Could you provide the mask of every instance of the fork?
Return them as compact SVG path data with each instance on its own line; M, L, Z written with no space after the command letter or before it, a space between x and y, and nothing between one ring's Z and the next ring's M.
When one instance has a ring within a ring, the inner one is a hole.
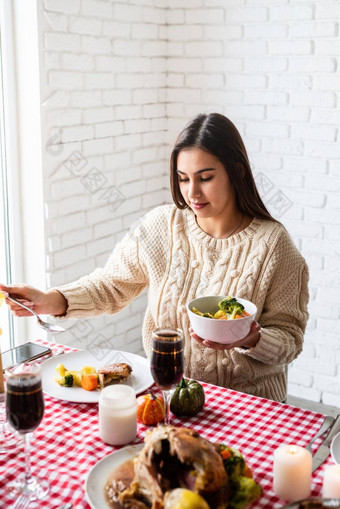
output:
M320 428L316 434L311 440L305 447L305 448L311 452L312 452L312 445L316 439L323 435L330 427L334 422L334 417L330 416L326 416Z
M27 509L30 503L30 497L24 494L21 494L16 501L13 507L13 509Z

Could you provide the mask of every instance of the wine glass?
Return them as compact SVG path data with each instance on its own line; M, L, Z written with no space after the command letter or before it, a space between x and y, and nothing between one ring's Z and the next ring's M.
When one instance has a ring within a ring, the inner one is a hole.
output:
M6 409L8 422L17 431L23 435L26 461L25 466L25 473L7 485L11 495L14 496L24 495L31 501L43 498L48 492L50 487L48 481L40 477L32 476L30 458L31 441L33 432L40 424L44 414L44 401L43 397L40 370L40 366L36 364L20 364L11 368L6 371L7 390L6 391Z
M152 334L151 372L154 380L158 386L162 390L165 407L165 412L164 425L170 425L170 418L169 414L171 394L170 389L177 385L180 381L183 375L184 369L183 340L183 333L181 329L163 328L157 328Z

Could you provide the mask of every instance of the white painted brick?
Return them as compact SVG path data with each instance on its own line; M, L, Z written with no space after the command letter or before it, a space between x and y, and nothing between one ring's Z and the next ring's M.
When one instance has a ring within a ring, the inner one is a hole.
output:
M296 222L294 223L290 222L289 227L289 231L292 236L300 236L317 239L322 239L324 232L323 226L313 223L301 222Z
M231 7L225 10L225 19L227 23L235 22L236 23L240 23L240 22L244 23L248 22L253 23L266 21L268 17L268 13L267 8L263 7L259 7L255 8L256 7L241 6L243 7Z
M293 171L298 172L305 174L314 174L323 175L326 173L327 169L326 161L319 159L310 158L304 157L303 158L299 157L298 158L292 157L285 157L283 160L283 169L289 172ZM325 201L322 202L325 203Z
M120 190L124 196L126 196L127 199L139 196L144 193L144 192L146 188L146 184L144 180L139 180L137 181L129 182L121 185Z
M305 217L307 221L312 221L316 223L326 223L336 225L338 225L338 216L334 214L334 210L321 209L317 209L313 207L306 207L305 210Z
M93 231L92 227L87 227L75 231L63 233L61 236L61 244L63 249L77 245L84 245L91 240L93 240Z
M130 199L127 199L120 205L119 209L120 215L124 221L123 228L129 228L132 223L140 218L142 214L142 199L140 196L136 196ZM135 219L130 220L130 214L133 214ZM128 220L126 222L125 215L129 214Z
M336 375L336 367L334 364L334 369L330 369L328 373L324 373L330 375L330 376L316 376L315 378L315 382L317 386L321 391L330 393L336 395L340 394L340 382L339 378L338 380L331 375ZM331 367L330 363L328 363L329 367ZM334 351L333 354L334 356Z
M158 117L163 118L166 116L166 106L163 104L152 104L150 105L144 105L143 108L143 117L146 118L154 118Z
M163 205L165 202L164 195L162 192L158 192L155 197L155 193L144 193L142 197L142 206L145 208L149 207L150 203L153 203L155 207L159 205Z
M314 88L317 90L338 90L340 86L340 73L336 73L338 74L326 75L319 75L314 77Z
M100 239L96 239L95 241L86 243L86 255L91 257L96 256L99 254L106 254L108 258L110 253L111 253L114 246L112 235L107 236L109 237L105 237Z
M261 154L253 154L250 162L252 171L256 179L256 174L265 170L278 170L282 168L282 157L267 155L265 156Z
M118 218L112 218L108 221L106 221L102 223L96 224L93 229L94 233L94 239L102 238L105 237L110 236L114 233L121 230L122 228L122 220L119 216Z
M141 55L145 57L149 57L162 56L166 55L167 51L167 43L164 41L152 41L150 42L142 42L141 46Z
M244 100L246 104L264 104L268 105L275 104L275 105L282 104L287 104L287 93L283 92L275 91L247 91L247 89L244 93Z
M186 24L202 24L206 25L211 24L219 24L224 18L224 9L215 9L211 8L207 9L205 8L203 9L199 9L189 10L189 9L185 11L185 20Z
M185 8L188 9L193 9L201 7L204 5L204 1L202 0L186 0L185 4ZM171 0L171 8L175 8L175 9L184 7L183 2L180 0Z
M85 212L78 212L78 213L68 215L68 217L64 216L52 219L50 223L52 233L57 234L61 234L67 231L75 230L80 229L84 226L85 222Z
M77 245L79 246L72 247L55 252L51 257L51 268L61 268L70 265L71 261L76 260L78 261L86 259L86 248L82 245Z
M268 80L266 76L261 75L237 74L236 73L232 74L226 73L226 84L228 88L238 88L243 89L248 88L252 89L261 88L261 89L266 88L267 82Z
M87 16L100 17L111 19L112 15L112 5L108 2L100 0L82 0L81 7L81 13Z
M340 123L340 109L338 108L331 109L327 108L322 108L314 107L311 112L311 122L318 124L331 124L338 126Z
M114 119L114 116L113 109L109 107L104 107L106 108L99 108L83 109L82 113L82 117L83 123L94 123L110 121Z
M61 62L63 69L70 70L85 71L89 71L94 69L94 59L91 55L83 54L63 53L65 54L61 54Z
M312 41L307 41L303 40L299 41L295 39L296 40L290 40L284 39L286 40L278 40L270 41L268 45L269 47L269 53L275 55L275 54L282 55L291 55L292 53L295 55L306 55L312 53Z
M103 35L108 37L117 38L126 37L126 38L130 37L131 28L129 23L116 22L108 21L103 21L102 32Z
M289 371L289 379L290 383L294 383L299 384L305 387L312 387L313 381L313 377L311 374L304 372L300 369L290 368Z
M79 35L75 34L65 33L45 32L44 37L45 48L48 50L59 51L79 51L81 46L80 45L80 39Z
M311 72L309 73L318 72L333 72L336 68L336 59L329 57L317 57L313 55L312 57L306 56L303 57L299 56L291 56L289 59L289 70L292 72L302 73Z
M227 117L233 119L240 119L244 120L251 119L256 119L260 120L265 118L265 106L249 105L245 106L241 104L240 106L236 105L226 105L224 112Z
M242 38L242 25L229 25L225 24L221 25L219 24L217 25L205 25L202 27L204 30L204 37L209 40L213 40L240 39ZM201 27L196 26L200 29ZM188 32L188 36L190 35Z
M294 396L316 402L320 402L321 394L322 393L318 390L313 388L309 388L301 387L300 385L296 385L289 382L288 385L288 394L292 396Z
M131 92L127 90L114 90L112 91L104 91L102 96L103 98L103 104L109 106L117 105L130 104L131 102Z
M253 122L249 121L247 124L247 135L256 136L280 137L284 137L284 138L288 137L289 129L288 125L282 124L276 124L267 121L262 123L258 122Z
M142 117L146 117L143 114L142 106L136 105L129 105L127 106L116 106L114 110L114 116L116 120L138 119Z
M340 395L333 392L327 393L329 392L324 392L322 395L322 402L323 404L333 406L337 408L340 408Z
M109 122L99 123L95 125L95 138L104 138L112 136L117 136L123 134L124 130L122 121L115 121L113 122Z
M267 43L259 40L255 41L247 41L249 40L241 41L228 40L224 42L225 54L229 55L238 56L244 56L246 57L254 55L256 56L267 53Z
M109 153L113 151L113 140L110 138L106 138L102 139L97 139L85 141L82 144L83 149L82 152L85 157L89 155L101 154L105 154Z
M201 98L201 94L200 90L196 90L183 88L180 88L176 89L168 89L166 92L166 98L168 103L180 101L181 102L189 101L194 102L200 102ZM223 93L225 97L225 92L223 92Z
M281 72L286 71L288 67L288 59L282 57L278 59L278 57L274 59L270 57L262 56L264 57L258 58L254 57L250 59L246 59L244 63L244 70L247 72L255 72L257 73L262 72L266 73Z
M168 38L173 41L179 40L184 41L196 39L201 40L203 37L203 27L199 26L184 24L186 25L173 25L168 27Z
M309 156L323 157L330 158L340 158L340 143L328 143L324 142L319 144L311 143L313 142L306 141L305 146L305 154Z
M323 193L319 193L314 191L308 190L304 190L300 189L298 190L290 189L290 198L294 203L298 203L303 206L307 206L311 204L318 210L325 206L326 200L326 195ZM309 219L313 221L310 217Z
M244 29L244 37L247 39L256 39L258 38L263 39L267 39L269 40L273 38L285 38L288 34L288 24L281 24L275 23L277 24L270 23L262 24L258 24L248 23L250 24L245 24Z
M49 125L54 126L76 125L81 123L81 110L67 109L69 110L53 110L47 112L47 121Z
M136 73L140 71L141 72L151 72L153 69L153 62L159 62L159 60L146 57L131 58L129 57L126 61L126 72L134 72ZM158 68L161 70L160 66L156 68Z
M81 34L92 35L100 35L102 28L102 24L101 20L96 19L92 18L78 17L71 17L69 21L69 28L70 32Z
M313 18L313 9L311 5L291 5L287 6L269 6L269 20L274 21L282 21L284 19L288 21L303 20L308 20Z
M92 92L84 91L73 91L71 97L71 107L79 107L86 108L97 107L102 105L101 93L98 91L90 91Z
M120 72L125 71L126 67L126 62L125 58L121 57L101 56L95 56L95 66L97 71L104 72Z
M340 17L340 6L337 0L334 1L330 0L331 1L327 1L321 2L316 4L316 15L317 19L331 19L333 20Z
M97 72L95 73L87 73L85 76L84 85L86 89L100 89L105 90L114 88L116 76L112 73L101 73Z
M313 81L312 76L307 75L283 74L274 74L269 77L269 88L278 89L289 89L308 90L312 89Z
M222 42L215 41L211 42L207 41L206 42L189 42L185 43L185 54L189 56L193 56L208 57L210 56L215 57L223 55L223 46Z
M134 22L143 20L142 9L140 5L129 5L122 3L115 2L113 6L113 19L117 21L127 21L131 23Z
M170 88L180 86L180 87L184 86L184 80L185 76L183 72L183 74L175 73L169 73L167 76L167 81L166 85Z
M114 167L114 177L115 185L120 186L125 183L131 182L142 179L142 173L141 166L139 165L137 166L129 166L128 168L120 169L116 167Z
M336 100L335 94L331 92L302 91L296 90L290 94L290 104L299 106L301 105L318 106L327 107L331 107L335 106Z
M144 163L149 162L153 160L157 157L157 150L153 148L144 148L139 150L135 150L135 151L132 157L132 161L135 163Z
M85 126L77 125L79 126L65 127L62 130L61 139L63 143L86 140L93 138L94 132L93 126Z
M128 319L121 322L118 322L116 326L116 333L119 334L126 332L128 330L133 328L137 326L139 327L139 333L141 333L141 328L140 330L142 323L141 316L138 314L134 315L130 315Z
M144 83L144 76L141 74L136 74L130 73L128 74L124 73L120 73L116 78L116 84L117 88L142 88Z
M265 153L281 154L282 156L301 155L303 154L303 142L299 140L289 140L291 139L283 140L277 140L272 138L270 139L264 139L262 144L262 148Z
M131 27L131 37L135 39L157 39L158 37L158 27L156 24L146 23L133 23Z
M132 103L135 104L149 104L158 103L158 91L154 89L150 89L144 88L146 89L134 90L132 93Z
M134 120L128 120L124 121L124 131L127 133L134 133L147 132L150 128L150 121L147 119L136 119L138 120L132 119Z
M223 89L224 79L222 74L196 74L192 73L192 74L186 76L185 85L190 88L197 88L197 85L204 88L214 88Z
M83 82L83 77L82 73L77 72L65 71L59 71L51 70L48 74L48 81L49 85L53 88L60 88L69 90L74 89L78 89L82 88Z
M44 6L46 10L51 11L74 14L79 12L80 4L80 0L44 0Z
M202 69L202 59L198 58L168 58L168 68L169 72L180 72L185 70L188 72L200 72ZM216 68L214 65L214 70Z
M315 40L315 54L318 55L326 55L327 57L330 55L338 56L340 51L340 43L339 38L329 38L331 39Z
M337 32L337 27L336 23L326 22L311 22L305 23L292 23L290 26L290 33L291 37L306 37L310 38L325 37L329 37L336 36Z
M115 142L115 150L119 151L124 150L132 149L141 145L141 134L127 134L116 139Z
M336 139L337 129L334 127L320 126L316 126L309 124L300 124L294 123L291 128L291 136L294 138L300 138L308 140L325 141L335 141Z
M113 40L113 53L118 56L134 56L140 54L140 48L141 44L139 41L131 40L132 39L128 40L121 39L123 40Z
M101 37L95 37L82 35L81 38L81 48L84 53L93 54L107 54L111 53L111 42L109 39Z
M307 106L303 107L292 107L288 105L282 106L269 105L267 108L267 116L269 120L279 120L288 122L301 121L305 122L309 120L310 116L310 110Z
M121 168L131 167L130 166L131 161L130 152L125 150L119 153L116 149L113 154L105 155L104 158L104 165L105 169L110 171L114 170L114 174L116 177L116 172Z
M166 12L166 23L170 26L175 25L180 23L184 23L185 17L185 11L182 9L175 9L172 7L171 9L167 9Z
M145 21L149 23L155 23L161 25L167 24L166 23L166 17L167 9L164 9L164 4L163 0L161 0L160 3L162 8L157 8L157 6L154 7L150 6L151 7L143 6L142 9L142 17L143 21ZM171 9L173 8L172 6Z
M47 71L51 69L60 69L60 57L59 53L49 52L45 52L44 57L45 67L46 71Z
M50 28L54 31L67 31L68 25L68 19L66 15L64 14L59 14L51 12L44 12L44 15L47 22Z

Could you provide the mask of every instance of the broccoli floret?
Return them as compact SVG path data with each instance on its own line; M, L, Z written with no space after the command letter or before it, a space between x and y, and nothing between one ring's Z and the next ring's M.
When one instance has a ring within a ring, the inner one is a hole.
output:
M66 374L63 381L63 386L68 387L72 387L73 385L74 379L73 374Z
M234 319L237 314L242 315L244 308L245 307L234 298L229 297L229 298L223 300L219 302L219 306L225 313L228 319Z
M223 444L220 445L221 450L229 450L230 456L223 460L224 466L230 480L233 481L243 474L246 466L246 463L241 453L236 449L228 447Z
M246 509L249 505L260 497L262 493L261 487L252 479L244 476L240 476L233 484L233 494L229 502L228 508L233 509Z

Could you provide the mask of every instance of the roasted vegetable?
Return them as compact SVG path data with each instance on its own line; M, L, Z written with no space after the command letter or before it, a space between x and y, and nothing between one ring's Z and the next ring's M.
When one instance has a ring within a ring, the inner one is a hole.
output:
M181 382L176 386L171 398L170 409L172 413L177 416L193 416L202 410L205 402L205 395L204 390L201 384L194 380L190 380L182 378Z
M249 505L260 497L262 493L262 489L252 478L241 476L239 476L236 480L233 485L233 495L229 501L228 508L231 509L246 509Z
M72 374L68 373L64 375L66 376L56 376L54 379L54 381L58 383L60 386L67 387L72 387L74 383L74 378Z
M98 388L98 384L97 375L95 374L83 374L81 380L81 387L85 390L90 391L95 390Z
M245 307L234 298L230 297L228 298L223 300L219 302L219 306L222 311L224 311L225 315L226 315L227 319L235 319L237 314L238 315L242 316Z
M183 488L177 488L166 492L164 499L164 509L210 509L209 506L202 496L190 490Z

